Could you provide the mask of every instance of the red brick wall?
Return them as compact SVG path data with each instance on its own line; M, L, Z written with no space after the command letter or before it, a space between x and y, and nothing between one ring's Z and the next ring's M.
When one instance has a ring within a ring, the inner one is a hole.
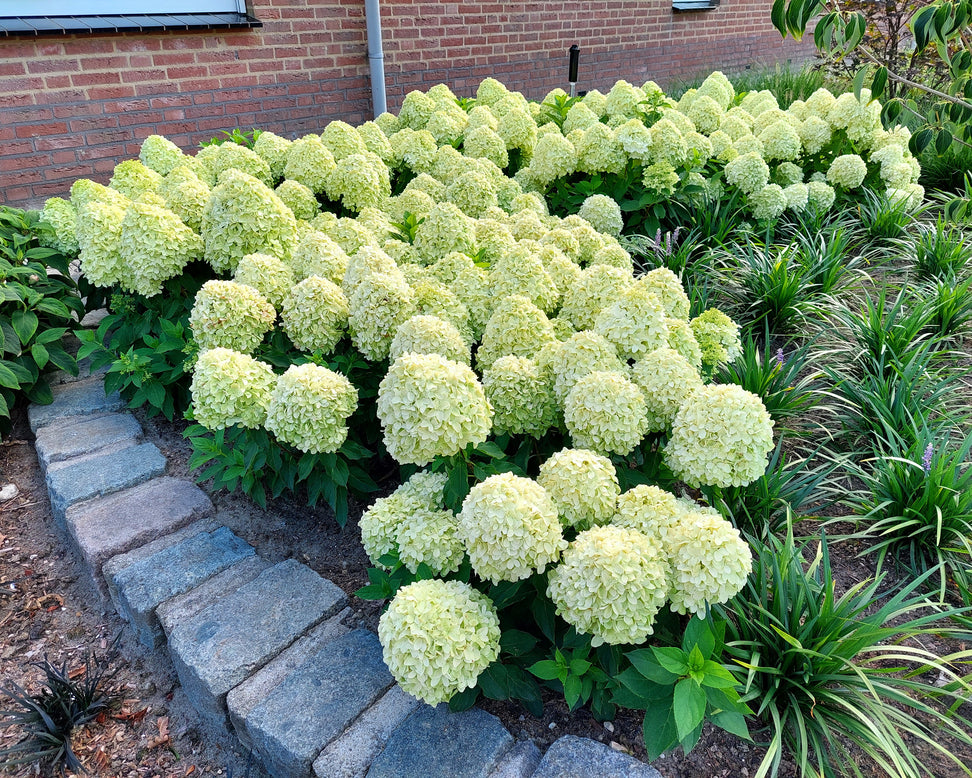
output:
M363 0L254 0L253 12L265 25L257 30L0 38L0 203L38 207L46 197L65 194L72 181L83 176L106 182L116 162L136 156L142 139L160 132L187 150L224 129L262 127L291 138L320 128L336 117L356 124L372 116ZM581 47L580 89L607 88L620 77L639 83L651 78L662 84L717 68L733 73L753 64L803 58L808 47L783 43L769 22L770 0L723 0L721 8L703 12L673 14L669 0L482 2L418 2L383 0L382 16L388 101L394 110L408 91L445 81L459 94L472 94L481 79L490 75L536 99L555 86L566 86L566 49L575 42Z

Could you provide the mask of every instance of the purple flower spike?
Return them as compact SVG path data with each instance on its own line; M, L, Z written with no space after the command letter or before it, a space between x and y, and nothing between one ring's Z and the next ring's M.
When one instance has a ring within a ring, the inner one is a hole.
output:
M929 442L924 452L922 460L922 466L926 475L930 474L933 454L933 445Z
M784 353L782 348L778 348L775 355L776 363L777 361L778 368L782 369L784 365L785 361Z

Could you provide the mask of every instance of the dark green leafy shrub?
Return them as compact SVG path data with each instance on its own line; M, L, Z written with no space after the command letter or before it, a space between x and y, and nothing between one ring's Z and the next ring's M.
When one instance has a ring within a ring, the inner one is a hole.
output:
M868 775L921 776L929 772L914 749L917 744L935 751L964 770L963 760L949 749L950 743L972 744L968 720L952 712L968 693L968 682L956 675L953 662L966 663L968 652L942 657L918 646L924 635L949 636L968 641L972 634L947 626L946 616L919 592L930 573L891 593L881 591L881 580L858 582L838 596L825 535L821 538L812 562L807 566L791 531L782 539L770 535L765 544L755 542L756 557L748 585L725 606L718 608L727 615L726 653L746 674L743 697L769 730L769 745L758 775L776 774L787 751L802 775ZM852 746L872 763L862 770ZM945 686L934 684L941 677Z
M54 249L40 245L40 239L51 231L35 213L0 207L0 430L7 426L11 407L22 398L41 404L52 402L51 389L42 372L50 368L59 368L77 376L77 361L64 349L63 340L84 314L84 304L69 270L70 259Z

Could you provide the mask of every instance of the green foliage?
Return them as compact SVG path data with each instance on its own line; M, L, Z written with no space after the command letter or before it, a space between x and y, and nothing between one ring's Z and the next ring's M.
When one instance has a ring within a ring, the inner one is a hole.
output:
M197 481L213 480L215 489L240 490L261 507L266 507L268 497L275 498L286 492L302 491L308 505L314 506L322 498L334 511L337 522L342 526L347 522L349 495L365 496L377 491L377 486L367 468L367 461L373 457L373 452L353 440L346 441L337 452L324 454L301 452L280 442L264 429L250 429L237 426L213 432L195 423L183 433L191 442L193 452L189 460L190 470L200 469Z
M731 668L722 663L726 622L712 617L701 619L695 615L686 625L680 646L643 648L626 653L625 657L630 666L617 676L618 685L614 695L614 702L625 707L646 711L643 723L643 737L650 761L679 745L687 755L695 746L701 734L703 724L707 721L744 739L750 739L745 716L752 713L737 691L741 687Z
M826 230L808 234L801 232L796 235L795 260L803 269L804 278L812 285L820 295L832 295L847 286L847 275L861 266L863 259L854 249L854 236L851 230L838 225Z
M938 574L938 597L944 597L950 579L960 579L968 586L970 559L972 548L972 469L969 465L972 448L972 433L956 447L951 445L948 438L938 437L925 427L912 435L891 438L871 460L852 465L852 473L863 483L863 489L852 494L846 501L860 519L863 528L855 535L869 542L869 550L898 561L917 576L933 569Z
M411 212L406 211L401 222L396 222L392 224L393 230L392 237L409 244L413 244L416 234L419 225L425 221L425 217L419 217Z
M41 404L51 403L53 394L42 372L53 367L78 375L77 361L64 349L63 340L84 314L84 305L69 269L70 259L53 249L40 245L42 238L50 233L50 227L39 221L37 213L0 207L0 430L7 429L11 407L22 398Z
M937 281L930 287L919 287L915 293L924 297L929 315L927 325L932 337L944 341L952 340L967 332L972 321L972 277L960 282L949 279Z
M551 101L545 100L541 105L541 113L537 124L552 122L556 124L558 128L562 130L567 114L571 107L578 103L582 98L577 96L571 97L565 94L556 94L551 96Z
M97 329L78 333L83 345L79 350L79 359L90 356L93 369L109 366L105 379L106 392L119 391L132 408L144 407L150 417L161 413L170 420L184 413L190 405L189 384L197 350L188 321L196 293L211 273L207 268L184 274L165 282L163 293L149 298L140 295L118 293L111 297L111 313L102 320Z
M919 743L963 767L961 759L949 750L949 742L972 743L968 722L947 708L967 694L968 682L955 675L954 665L968 661L968 651L941 658L919 646L924 635L950 636L968 640L972 635L942 623L946 615L917 593L928 576L910 582L894 594L881 592L881 580L858 582L838 596L825 535L821 536L813 561L805 568L803 548L795 544L791 530L783 540L772 536L764 544L754 541L756 557L748 585L723 608L728 618L725 653L746 673L743 696L769 729L769 747L757 775L776 774L787 750L801 775L871 775L918 776L927 774L927 766L912 749ZM856 761L861 753L873 763L862 770ZM939 674L945 686L934 685Z
M972 255L972 248L959 230L939 216L934 225L918 225L915 236L909 240L903 246L912 265L912 272L919 281L939 281L959 278L965 275Z
M879 249L894 241L903 237L914 222L914 214L909 210L907 199L889 199L886 193L864 189L857 204L857 211L861 229L870 243Z
M112 701L104 687L115 671L109 667L115 645L106 657L98 657L89 653L79 680L75 680L65 661L59 668L46 659L33 665L44 671L44 685L39 694L31 694L16 684L11 684L1 691L18 707L13 710L0 711L7 726L16 725L23 730L25 738L15 745L0 752L0 766L11 768L22 764L50 762L62 776L67 771L87 773L72 750L71 737L74 730L93 719L108 708Z
M565 652L558 648L553 649L553 658L540 660L527 668L530 673L543 681L556 682L561 686L569 710L573 711L582 704L588 704L596 690L603 694L608 675L591 660L591 647L588 643Z
M263 130L254 128L246 132L240 128L235 128L231 131L223 131L218 135L206 141L200 142L200 147L215 145L220 145L224 143L230 142L239 144L251 149Z

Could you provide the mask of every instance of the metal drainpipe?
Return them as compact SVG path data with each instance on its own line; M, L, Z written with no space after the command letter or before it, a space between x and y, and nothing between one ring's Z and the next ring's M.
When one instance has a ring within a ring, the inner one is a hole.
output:
M365 0L366 21L367 25L368 53L372 91L373 110L375 117L387 111L386 103L385 80L383 64L383 52L379 0Z

